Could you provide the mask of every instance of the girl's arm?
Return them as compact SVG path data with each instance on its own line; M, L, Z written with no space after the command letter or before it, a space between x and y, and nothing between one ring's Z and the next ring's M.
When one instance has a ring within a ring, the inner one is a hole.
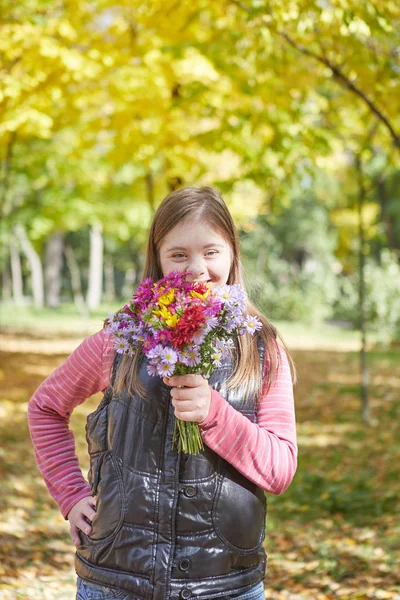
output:
M75 443L73 434L69 428L70 415L75 407L94 394L107 388L109 380L109 373L112 362L112 347L109 343L109 336L101 331L84 340L76 349L38 388L28 403L28 423L36 460L49 492L59 506L65 519L71 508L81 499L91 495L90 487L83 477L75 451Z
M247 478L266 491L275 495L282 494L290 485L297 467L297 446L292 379L286 353L281 349L281 363L275 382L267 393L263 392L260 400L257 423L253 423L246 417L235 409L216 391L212 390L211 404L207 417L199 424L204 442L213 450L230 463Z

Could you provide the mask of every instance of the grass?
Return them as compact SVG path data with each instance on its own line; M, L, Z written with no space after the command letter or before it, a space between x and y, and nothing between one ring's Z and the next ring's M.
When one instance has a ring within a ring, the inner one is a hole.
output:
M1 333L6 334L37 336L44 338L56 336L77 337L84 337L94 333L100 329L109 312L114 312L120 308L122 304L103 304L87 318L80 316L74 304L67 303L54 310L48 308L36 309L30 306L16 308L15 305L3 303L0 307L0 313ZM312 326L308 324L285 321L274 321L274 324L282 335L287 344L292 348L328 348L340 347L351 350L359 347L359 332L351 329L346 329L325 323ZM374 341L373 336L370 336L370 341Z
M90 335L101 328L104 320L107 316L109 312L114 312L120 308L122 304L104 304L96 310L91 312L88 318L81 316L78 312L74 304L67 303L62 305L56 309L45 308L41 309L36 309L30 306L22 307L17 307L13 304L8 304L4 303L0 305L0 318L2 333L13 332L17 334L27 333L32 335L49 336L60 334L78 336Z

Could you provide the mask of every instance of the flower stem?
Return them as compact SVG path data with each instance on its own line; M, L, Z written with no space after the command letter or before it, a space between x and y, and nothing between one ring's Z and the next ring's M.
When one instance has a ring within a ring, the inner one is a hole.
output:
M182 421L178 419L175 419L174 430L172 442L172 448L177 443L178 452L182 452L186 454L191 454L195 455L205 448L204 446L199 427L198 428L198 423Z

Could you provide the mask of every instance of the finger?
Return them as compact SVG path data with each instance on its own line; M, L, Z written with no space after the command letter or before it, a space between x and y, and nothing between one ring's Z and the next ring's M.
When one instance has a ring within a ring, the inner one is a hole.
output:
M182 392L180 389L176 388L172 388L170 394L171 394L171 398L177 400L182 400L181 394L182 396Z
M166 380L165 383L170 386L178 386L197 387L203 384L206 380L202 375L198 374L187 374L185 375L176 375L169 378L163 378Z
M86 517L91 520L92 522L96 515L96 511L90 505L82 508L82 512L84 515Z
M78 518L76 522L76 526L87 535L89 535L91 531L91 527L82 517Z
M187 413L188 411L192 411L194 410L193 401L190 399L184 399L182 400L173 398L172 400L172 404L174 408L179 410L179 411Z
M182 421L191 422L196 422L197 419L196 414L193 410L185 411L175 409L174 413L176 418L177 418Z
M70 527L70 535L73 542L75 546L79 546L81 543L81 541L79 535L79 531L77 527L75 525L71 524Z
M194 388L182 388L184 389L176 388L172 388L170 394L171 394L171 398L174 399L182 401L193 401L196 397L197 396L196 392Z

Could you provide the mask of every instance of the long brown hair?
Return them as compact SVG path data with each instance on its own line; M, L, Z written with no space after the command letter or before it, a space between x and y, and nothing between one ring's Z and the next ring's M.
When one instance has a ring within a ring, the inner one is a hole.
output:
M172 192L163 199L154 216L149 233L143 277L157 281L163 277L159 257L159 250L164 237L179 223L189 218L206 223L229 243L232 254L232 263L227 284L240 284L244 287L243 269L241 264L238 234L230 213L220 194L213 188L207 187L184 187ZM243 387L246 399L252 394L259 398L262 391L262 380L257 340L257 335L262 337L265 348L265 360L269 360L269 367L265 384L268 390L275 379L281 356L281 345L287 354L292 373L293 380L295 380L295 367L284 342L274 326L249 299L247 309L249 314L259 317L263 325L262 329L254 336L247 334L238 337L236 346L234 370L226 385L230 389ZM138 354L133 357L124 354L119 364L114 383L114 389L118 394L123 390L134 391L145 398L145 392L139 378L139 366L141 358Z

